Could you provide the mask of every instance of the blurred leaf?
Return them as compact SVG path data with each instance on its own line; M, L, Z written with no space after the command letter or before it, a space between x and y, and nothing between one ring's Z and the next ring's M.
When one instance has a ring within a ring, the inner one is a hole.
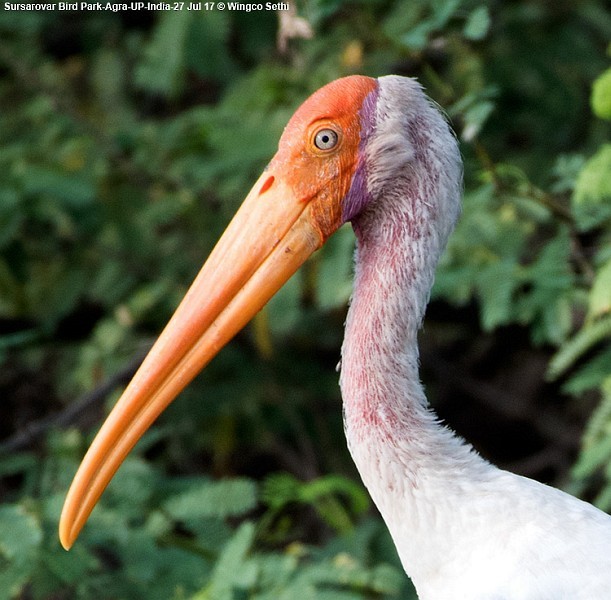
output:
M36 463L36 457L32 454L20 454L5 455L7 456L0 455L0 476L4 476L16 474L24 472L32 468Z
M143 57L135 72L135 81L138 86L151 93L169 97L175 96L182 88L185 71L185 47L190 26L197 13L183 10L162 12L151 37L144 49Z
M103 47L97 54L92 69L91 78L93 87L104 115L107 121L109 131L114 133L119 126L123 124L130 112L126 102L126 83L128 79L127 65L117 50Z
M29 283L28 295L32 310L36 311L41 319L48 324L53 323L74 309L80 298L85 292L87 285L87 273L82 269L78 269L75 264L71 270L65 265L58 262L46 264L39 263L33 266L31 274L32 279Z
M553 380L565 373L579 358L596 345L607 338L611 338L611 316L607 316L592 323L584 325L582 329L558 351L550 362L548 370L548 377Z
M430 4L433 10L435 21L438 27L443 27L455 13L461 4L463 0L430 0Z
M72 173L61 172L43 167L29 166L23 179L24 193L30 195L51 195L67 207L74 208L82 208L91 204L95 198L95 186L84 176L78 176Z
M472 141L480 132L488 118L495 109L494 103L487 101L482 101L472 106L466 110L464 115L465 121L465 126L463 130L462 136L465 141Z
M611 432L607 432L605 438L602 442L585 449L580 455L580 458L573 468L573 475L577 478L582 478L592 474L598 468L611 460Z
M583 449L573 469L573 473L576 478L583 478L589 476L600 466L611 461L611 377L607 377L601 387L604 396L592 416L583 439Z
M39 525L36 521L33 516L27 513L24 508L18 505L5 505L0 507L0 550L5 557L11 559L18 559L19 556L27 557L28 553L41 542L42 536Z
M599 389L609 373L609 366L611 363L611 346L601 350L601 351L579 368L576 371L562 386L563 392L571 394L577 395L589 390Z
M7 598L16 596L25 584L36 567L34 560L34 554L42 539L42 533L39 523L19 505L14 504L0 505L0 555L2 559L0 567L0 588Z
M611 172L611 144L604 144L597 153L588 160L578 176L575 187L574 196L574 200L577 204L594 203L600 203L611 200L611 177L608 176Z
M611 68L609 68L594 81L591 99L592 109L598 118L611 120Z
M310 505L318 512L328 525L339 531L344 532L350 531L353 527L352 519L341 504L337 501L336 496L342 496L348 502L350 510L355 515L364 512L370 505L362 487L345 478L331 475L322 477L306 482L301 482L288 473L278 473L270 476L265 480L262 491L262 501L276 511L282 510L292 503L297 502Z
M401 43L410 48L419 50L424 48L427 44L430 36L439 29L443 28L454 15L459 7L462 0L430 0L412 3L414 7L418 7L419 12L414 10L407 13L412 18L408 18L408 22L412 25L407 32L402 34L400 38ZM429 10L423 10L425 6ZM418 16L421 18L413 19Z
M560 194L574 189L576 180L585 163L585 158L580 154L574 154L570 155L562 154L557 159L552 171L556 180L551 187L551 192Z
M193 486L188 490L168 499L164 504L165 509L176 519L194 519L211 516L218 517L238 516L253 509L257 502L257 487L251 480L237 478L215 482L204 482L197 486Z
M487 6L480 6L472 11L469 16L463 30L463 33L466 38L477 41L483 39L487 34L490 27L491 21L489 10Z
M225 546L217 562L208 588L193 596L192 600L233 600L238 589L251 587L254 583L256 572L253 565L247 562L247 555L254 541L255 528L252 523L246 522L239 527L232 538Z
M285 335L293 329L301 315L300 306L301 284L302 275L298 273L292 277L288 281L270 301L266 306L265 310L269 317L269 330L274 335Z
M574 283L574 277L570 268L571 244L567 228L561 228L556 236L545 245L534 260L524 271L522 283L531 288L517 301L516 312L519 320L531 323L533 339L536 343L551 342L558 345L565 341L571 330L572 324L570 306L570 296Z
M21 201L19 196L15 190L10 188L0 189L0 250L14 239L23 221L24 216L22 211L19 206Z
M313 504L320 498L332 494L341 494L345 496L349 503L351 509L355 514L362 513L369 507L369 500L362 487L343 477L332 475L324 476L303 484L299 493L299 498L306 503Z
M596 276L589 295L588 318L596 318L611 312L611 260L609 260L597 271Z
M81 547L71 549L71 553L63 552L48 552L43 553L44 567L57 578L57 585L51 582L47 582L54 588L47 591L51 597L53 591L58 591L66 586L74 586L87 577L90 570L96 566L97 560Z
M236 67L227 48L227 44L230 33L229 12L215 10L201 12L193 19L186 42L185 53L186 65L203 78L229 80L236 75Z
M517 266L511 261L501 261L492 263L480 271L476 283L478 293L482 306L482 326L487 330L491 330L510 321L513 309L513 293L518 281L516 277Z

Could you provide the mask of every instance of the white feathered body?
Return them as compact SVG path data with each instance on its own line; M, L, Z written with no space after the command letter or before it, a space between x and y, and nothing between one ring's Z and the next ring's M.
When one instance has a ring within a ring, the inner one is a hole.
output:
M442 424L430 410L419 379L417 335L433 281L435 267L460 210L461 162L455 139L444 120L413 80L384 76L380 81L376 110L376 125L365 145L368 162L368 191L373 198L353 223L358 241L354 292L347 320L342 357L341 383L348 445L364 482L388 526L407 574L411 577L422 600L611 600L611 518L592 506L555 489L494 467Z

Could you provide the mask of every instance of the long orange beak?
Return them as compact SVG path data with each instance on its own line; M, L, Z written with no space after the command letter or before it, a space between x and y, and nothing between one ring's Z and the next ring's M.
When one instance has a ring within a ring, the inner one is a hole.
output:
M104 490L126 456L153 422L178 394L218 352L265 304L311 254L323 244L323 237L309 208L309 199L297 198L292 188L270 171L266 171L256 183L201 270L182 302L103 425L82 462L69 491L62 512L59 529L61 544L69 550Z

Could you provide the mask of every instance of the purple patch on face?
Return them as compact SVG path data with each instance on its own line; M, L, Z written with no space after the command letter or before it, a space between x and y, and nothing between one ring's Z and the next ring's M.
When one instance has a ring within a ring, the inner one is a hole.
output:
M351 220L359 214L372 197L367 187L367 169L365 148L370 138L375 133L376 113L378 94L378 88L379 84L377 84L375 89L370 92L365 98L359 112L361 126L358 163L352 179L350 188L342 203L342 222L346 222Z

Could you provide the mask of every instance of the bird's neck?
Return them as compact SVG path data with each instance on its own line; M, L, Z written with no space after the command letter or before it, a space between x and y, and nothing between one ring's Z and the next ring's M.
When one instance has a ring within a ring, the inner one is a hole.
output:
M428 405L419 377L417 335L428 299L438 257L444 243L436 238L425 214L415 215L413 211L428 210L416 197L413 203L385 198L383 212L362 216L354 225L358 242L354 291L347 319L340 380L344 405L346 435L352 455L363 480L395 539L406 569L410 575L410 561L400 547L403 532L396 527L407 528L411 553L424 551L418 540L430 546L432 532L440 531L437 508L446 487L461 483L460 478L467 480L490 468L469 446L440 424ZM415 218L419 228L412 230Z
M456 456L471 455L470 448L439 423L429 407L419 378L417 337L428 300L440 249L424 225L417 232L409 231L410 216L402 214L405 204L385 201L385 212L370 217L366 216L354 225L358 243L353 297L347 318L345 339L342 351L341 383L348 439L351 444L377 443L387 451L401 453L404 470L415 477L422 468L451 464Z

